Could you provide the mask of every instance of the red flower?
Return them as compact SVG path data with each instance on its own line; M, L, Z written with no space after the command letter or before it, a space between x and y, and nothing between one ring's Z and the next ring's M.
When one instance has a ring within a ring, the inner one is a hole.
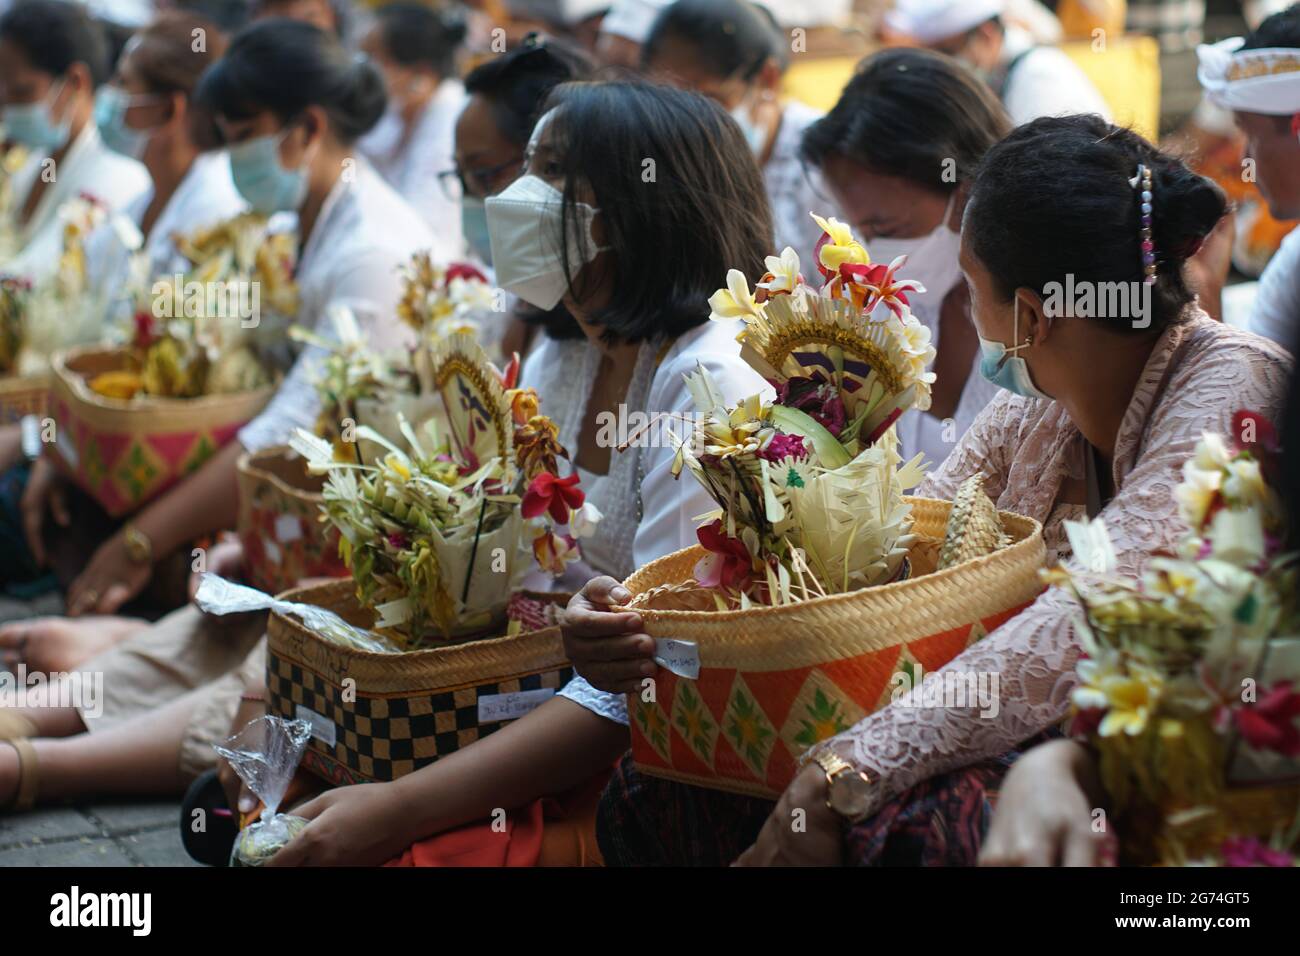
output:
M1290 854L1272 849L1255 838L1234 837L1224 841L1220 851L1224 867L1251 867L1255 866L1276 867L1291 867L1296 864Z
M585 500L585 494L578 486L579 476L575 473L562 480L549 472L541 472L535 477L525 493L521 509L523 516L530 519L540 516L544 512L548 512L556 523L567 522L570 510L580 508Z
M1097 708L1080 709L1072 718L1068 732L1070 737L1077 739L1085 739L1094 735L1097 731L1107 712L1105 708Z
M1262 475L1266 483L1272 487L1281 487L1281 450L1277 433L1272 423L1263 414L1243 409L1233 414L1231 442L1234 450L1247 452L1259 462Z
M156 332L154 318L148 311L140 310L133 315L135 328L134 345L141 349L146 349L156 340Z
M696 564L694 571L697 580L703 587L741 590L751 581L753 570L753 561L743 541L726 535L723 531L721 518L696 530L699 543L710 553Z
M777 433L759 453L759 457L772 462L781 462L788 458L803 460L809 456L802 436L783 433Z
M1256 704L1240 707L1233 711L1234 722L1239 733L1256 750L1271 750L1288 757L1300 756L1300 732L1295 723L1295 718L1300 715L1300 694L1291 690L1291 681L1286 680L1277 682Z
M445 276L445 284L449 285L454 279L459 278L487 283L487 276L473 265L465 262L457 262L449 265Z

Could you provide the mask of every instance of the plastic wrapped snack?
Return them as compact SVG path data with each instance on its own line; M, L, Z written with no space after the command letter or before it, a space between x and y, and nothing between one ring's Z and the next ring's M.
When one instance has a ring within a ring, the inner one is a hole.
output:
M279 814L278 809L296 770L311 733L309 722L264 715L252 721L237 734L215 748L265 806L261 818L243 829L232 848L230 866L261 866L305 827L308 820L288 814Z

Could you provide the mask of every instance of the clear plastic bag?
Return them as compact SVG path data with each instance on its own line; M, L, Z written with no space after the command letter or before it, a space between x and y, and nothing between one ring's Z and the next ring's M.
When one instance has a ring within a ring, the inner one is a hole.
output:
M311 725L305 720L290 720L275 716L262 716L252 721L222 745L215 745L216 751L231 764L232 768L265 806L261 818L241 831L232 849L230 866L261 866L305 827L308 821L295 815L278 813L278 809L292 779L311 734Z

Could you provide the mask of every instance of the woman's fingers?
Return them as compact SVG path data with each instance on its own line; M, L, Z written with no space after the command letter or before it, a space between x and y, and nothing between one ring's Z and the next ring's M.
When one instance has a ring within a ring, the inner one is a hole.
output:
M601 606L625 605L631 598L631 594L614 578L607 576L600 576L590 580L583 588L580 595L586 598L591 604Z
M652 659L655 649L654 639L644 634L630 634L632 635L594 638L574 636L568 644L571 658L585 662L639 661Z
M588 638L600 638L633 632L641 627L641 617L634 613L613 613L583 605L576 600L560 614L562 626L576 636Z
M1087 824L1076 824L1069 827L1065 836L1065 842L1062 859L1062 865L1068 867L1092 867L1098 865L1101 842Z

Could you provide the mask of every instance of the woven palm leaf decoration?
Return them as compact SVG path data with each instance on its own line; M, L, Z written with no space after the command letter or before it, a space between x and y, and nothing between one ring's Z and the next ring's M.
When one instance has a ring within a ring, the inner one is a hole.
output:
M961 483L954 498L947 525L938 565L940 570L990 554L1008 545L1009 539L1005 533L995 505L984 490L984 475L976 473Z

